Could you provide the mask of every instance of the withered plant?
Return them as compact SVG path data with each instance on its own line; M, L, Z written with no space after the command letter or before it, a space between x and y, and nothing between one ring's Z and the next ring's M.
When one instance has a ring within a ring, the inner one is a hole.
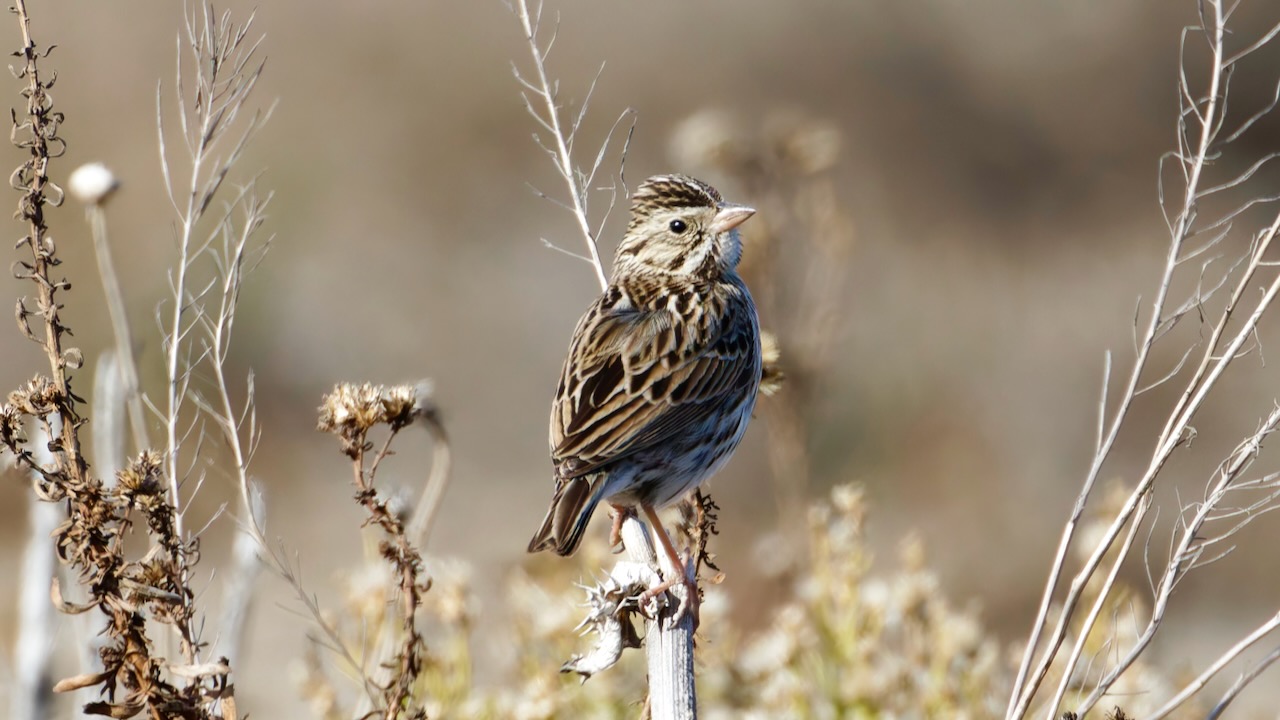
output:
M93 473L82 443L85 402L72 388L84 361L81 351L66 344L70 334L60 312L70 285L56 272L63 260L49 232L45 209L61 205L64 191L50 179L51 162L62 155L65 145L59 134L64 116L53 108L48 91L55 81L42 75L40 62L48 57L34 42L25 1L13 7L23 35L18 76L24 83L25 110L13 113L13 141L29 155L11 176L11 184L21 192L17 215L27 228L16 249L27 254L15 263L15 276L33 285L35 300L18 299L16 317L20 332L43 349L50 367L10 395L0 411L0 442L31 475L37 498L64 506L67 518L53 531L57 558L74 571L86 600L66 600L58 582L53 583L54 603L66 614L97 612L104 617L98 669L58 681L57 692L97 687L103 699L85 704L86 713L125 718L141 714L166 718L237 717L227 659L207 656L190 581L192 567L199 559L199 533L184 528L182 485L178 469L181 440L176 404L164 418L169 442L161 452L150 448L134 397L138 378L114 378L128 390L126 399L134 407L133 426L139 453L109 482ZM214 44L230 42L234 53L248 28L235 27L225 15L219 24L208 8L188 25L188 39L201 62L200 78L217 77L219 60ZM171 373L171 388L184 390L201 353L191 351L190 327L177 323L167 340L173 357L185 356L184 371ZM247 91L228 100L214 81L198 92L195 107L230 122L223 101L238 109ZM176 317L201 308L200 299L180 281L175 287ZM202 157L223 133L215 123L204 124L204 146L191 148L194 157ZM218 182L204 187L200 213L210 206L229 164L222 168ZM128 542L137 530L150 540L142 554ZM100 210L109 190L84 197ZM222 238L232 223L223 220L210 235ZM177 657L160 654L177 637ZM181 275L187 267L188 243L184 237ZM250 235L258 221L245 223ZM172 630L157 638L157 627ZM198 219L189 206L186 218Z
M426 719L425 699L416 687L426 661L426 645L418 623L424 596L432 588L418 546L425 540L442 495L449 471L447 438L437 410L430 396L430 384L425 382L415 386L337 385L320 406L318 429L335 435L341 442L342 452L352 460L354 497L368 515L364 524L378 527L385 537L376 545L391 574L388 580L399 594L394 600L398 611L385 613L374 628L374 647L365 653L371 659L360 666L365 683L376 690L358 705L359 717ZM393 454L392 445L401 430L416 422L425 425L435 440L437 453L422 495L412 511L391 494L380 494L374 484L381 464ZM386 437L376 446L369 434L380 425L387 427Z

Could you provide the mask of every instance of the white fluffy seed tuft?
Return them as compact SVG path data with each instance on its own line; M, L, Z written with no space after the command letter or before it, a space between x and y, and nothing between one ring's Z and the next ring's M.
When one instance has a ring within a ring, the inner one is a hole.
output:
M95 205L104 203L107 199L120 185L119 181L105 165L99 162L83 164L73 172L69 179L69 188L72 195L84 204Z

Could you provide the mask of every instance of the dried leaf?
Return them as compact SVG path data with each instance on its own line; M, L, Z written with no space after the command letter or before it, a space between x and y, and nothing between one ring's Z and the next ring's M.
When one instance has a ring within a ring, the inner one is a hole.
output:
M102 683L110 677L112 673L108 671L82 674L63 679L56 683L53 688L53 691L58 693L67 692L78 690L83 688L96 686Z
M59 611L65 614L75 615L83 613L97 606L96 602L84 604L72 603L64 600L61 591L59 578L53 577L51 584L50 595L52 603Z

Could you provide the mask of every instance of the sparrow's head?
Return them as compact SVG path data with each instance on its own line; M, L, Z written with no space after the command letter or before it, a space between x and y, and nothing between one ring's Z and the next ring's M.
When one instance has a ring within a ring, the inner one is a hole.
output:
M649 178L638 187L632 199L630 224L617 252L614 267L615 276L626 273L649 273L711 277L734 270L741 256L741 246L736 227L756 212L753 208L724 202L717 190L701 181L682 175L662 175Z

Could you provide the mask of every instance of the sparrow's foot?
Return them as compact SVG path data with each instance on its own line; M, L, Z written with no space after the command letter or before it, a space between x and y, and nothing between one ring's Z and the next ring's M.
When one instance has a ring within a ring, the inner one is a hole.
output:
M663 574L676 573L677 575L650 589L641 595L639 606L643 609L655 598L678 584L685 586L686 592L672 618L672 627L682 621L686 613L692 612L693 627L695 631L699 623L698 610L700 599L695 573L677 552L654 507L643 503L641 507L650 522L657 540L670 565L663 569Z
M648 608L656 599L669 591L677 585L684 585L684 594L670 593L677 597L679 604L671 618L669 627L673 627L682 622L686 614L690 614L692 621L692 629L696 631L700 623L699 609L700 605L700 597L699 590L696 580L683 573L682 576L668 579L642 593L638 599L638 605L642 613L651 619L657 618L661 608L655 610L651 615Z

